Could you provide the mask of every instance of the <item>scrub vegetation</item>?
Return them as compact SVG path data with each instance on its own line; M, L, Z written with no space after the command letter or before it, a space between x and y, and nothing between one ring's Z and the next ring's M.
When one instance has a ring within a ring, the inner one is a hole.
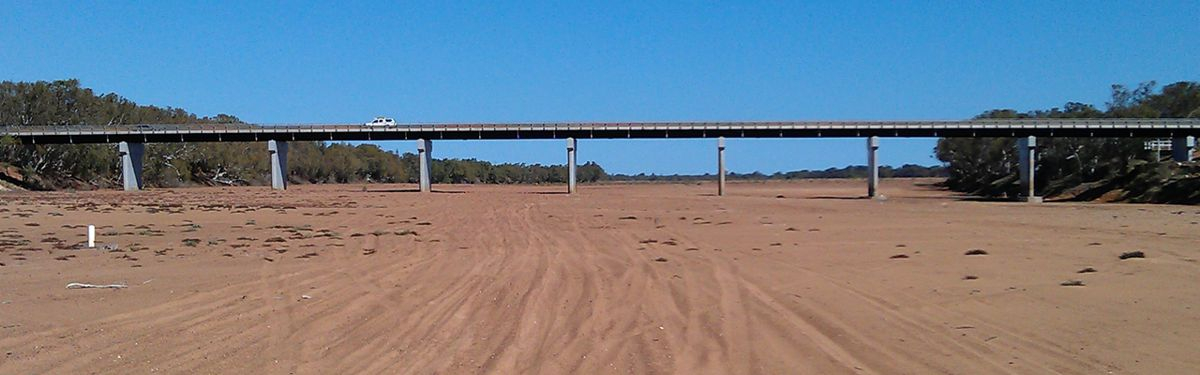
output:
M1171 160L1168 152L1146 150L1145 143L1153 138L1038 138L1038 158L1034 181L1040 195L1062 199L1176 203L1200 203L1200 163L1177 163ZM987 111L976 117L983 119L1066 118L1200 118L1200 82L1179 82L1157 89L1153 81L1131 89L1121 85L1113 85L1111 99L1103 111L1090 104L1070 102L1060 108L1022 112L1010 109L999 109ZM945 184L950 189L975 195L995 197L1016 196L1019 187L1016 140L1012 138L942 138L938 143L935 154L947 167L949 176Z

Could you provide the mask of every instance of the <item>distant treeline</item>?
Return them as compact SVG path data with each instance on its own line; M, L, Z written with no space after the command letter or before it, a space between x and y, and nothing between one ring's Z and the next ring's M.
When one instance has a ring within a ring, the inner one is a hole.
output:
M1085 200L1098 199L1144 202L1200 203L1200 166L1195 163L1176 163L1155 151L1145 150L1146 138L1038 138L1038 160L1034 183L1042 195ZM1020 112L1010 109L984 111L978 118L1200 118L1200 85L1196 82L1177 82L1157 90L1153 81L1132 89L1119 85L1112 86L1111 100L1103 111L1089 104L1070 102L1060 108ZM949 176L945 184L951 189L983 196L1014 196L1019 189L1014 138L943 138L938 141L936 156L947 165Z
M412 153L397 154L383 150L372 144L353 146L342 144L327 144L319 142L294 142L289 151L289 171L293 180L316 183L378 182L393 183L399 182L416 183L419 177L419 157ZM431 168L431 178L434 183L479 183L514 184L565 183L567 179L566 165L518 164L508 163L498 164L472 159L434 159ZM608 178L602 167L592 161L577 166L577 180L584 182L593 182Z
M726 174L728 179L745 180L781 180L806 179L866 178L868 174L868 167L859 165L840 168L830 168L823 170L806 170L768 174L757 172L741 174L735 173ZM929 167L911 164L907 164L897 168L886 166L880 166L879 173L881 178L947 177L948 173L944 167L934 166ZM714 174L691 175L683 175L675 174L671 175L639 174L635 175L613 174L609 179L616 181L690 181L711 180L715 178Z
M237 117L223 114L212 117L201 117L178 108L139 105L116 94L99 94L80 86L79 80L61 80L50 82L0 82L0 125L177 124L242 123ZM151 143L146 145L143 180L149 186L267 184L269 176L268 154L264 143ZM98 188L120 185L119 157L113 145L23 145L12 139L0 139L0 179L29 189ZM418 158L411 153L401 154L386 151L375 145L326 144L322 142L289 142L289 179L295 182L416 182ZM432 167L434 183L559 183L567 181L564 165L516 164L496 164L475 160L434 160ZM599 165L590 162L581 165L577 171L579 180L585 182L607 179L607 175Z

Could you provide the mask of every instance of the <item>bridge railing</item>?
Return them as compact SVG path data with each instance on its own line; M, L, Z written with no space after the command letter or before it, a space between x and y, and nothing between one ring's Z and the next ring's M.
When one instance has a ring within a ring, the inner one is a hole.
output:
M864 130L919 129L1095 129L1182 129L1191 130L1200 129L1200 119L989 119L961 121L809 121L787 122L769 121L729 122L561 122L539 123L414 123L389 126L376 126L360 124L145 124L123 125L0 125L0 130L7 135L136 134L242 133L317 132L373 132L430 131L596 130L717 130L742 129L746 130L779 129L831 130L860 129Z

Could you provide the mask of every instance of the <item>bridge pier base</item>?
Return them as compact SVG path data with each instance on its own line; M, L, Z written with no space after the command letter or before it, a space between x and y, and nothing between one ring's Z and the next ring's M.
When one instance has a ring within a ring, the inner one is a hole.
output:
M576 158L577 142L575 138L569 137L567 140L567 162L568 194L573 194L577 192L577 167Z
M1029 136L1027 137L1019 138L1017 144L1017 149L1019 165L1019 172L1020 190L1018 199L1025 202L1038 203L1042 202L1042 197L1036 195L1035 182L1036 161L1037 157L1036 152L1036 136Z
M724 196L726 188L726 177L725 154L725 137L718 137L717 148L717 169L718 189L717 196Z
M143 169L144 143L130 143L122 141L118 145L119 154L122 160L122 175L123 187L125 191L140 191L143 187L142 175Z
M1195 138L1191 136L1184 137L1177 137L1172 139L1172 156L1174 161L1179 162L1188 162L1193 160L1192 156L1195 145Z
M879 137L875 136L871 136L867 138L867 163L868 175L867 179L868 185L868 198L878 198L879 170L877 160L877 152L879 148Z
M417 142L419 165L419 188L420 192L427 193L431 192L431 171L432 161L431 157L432 149L432 142L428 139L418 139Z
M288 182L287 179L287 163L288 143L284 141L268 140L268 151L270 155L271 177L272 188L276 190L286 190Z

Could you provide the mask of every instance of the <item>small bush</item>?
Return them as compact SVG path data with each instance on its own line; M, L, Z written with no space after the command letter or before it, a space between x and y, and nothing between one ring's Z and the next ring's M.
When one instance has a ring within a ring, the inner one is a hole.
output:
M1119 257L1119 259L1124 260L1136 258L1145 258L1145 255L1143 251L1130 251L1132 252L1128 252L1122 253Z

